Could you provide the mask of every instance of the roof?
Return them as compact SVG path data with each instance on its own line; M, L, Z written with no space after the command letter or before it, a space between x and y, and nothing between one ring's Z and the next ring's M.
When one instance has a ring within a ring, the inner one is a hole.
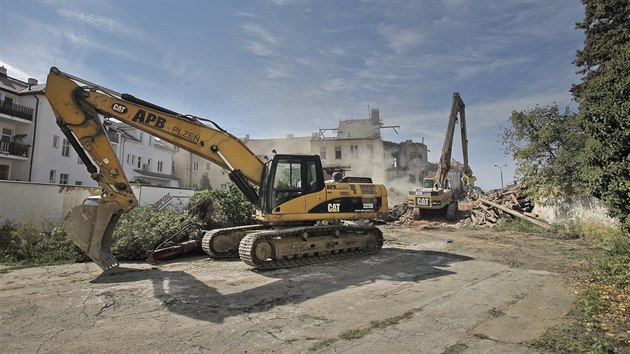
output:
M19 95L40 94L44 92L46 85L44 84L38 84L32 85L26 82L7 76L6 74L0 73L0 89L3 89Z
M22 90L29 87L28 83L18 80L8 76L5 74L0 74L0 89L2 89L16 93L17 93Z
M31 85L26 88L25 88L18 92L19 95L38 94L43 94L45 90L46 86L46 84L37 84L35 85Z

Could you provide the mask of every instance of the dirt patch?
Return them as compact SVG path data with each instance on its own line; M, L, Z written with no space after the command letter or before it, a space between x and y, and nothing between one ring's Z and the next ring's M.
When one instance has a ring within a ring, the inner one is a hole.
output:
M0 271L0 341L7 352L95 352L116 350L128 352L281 352L396 352L455 353L471 350L481 352L530 352L523 344L562 319L574 299L574 291L566 284L574 260L570 257L584 247L577 241L510 233L496 234L486 230L422 229L415 227L386 225L382 227L387 242L378 255L291 269L257 272L238 261L216 261L203 257L191 257L153 266L142 263L124 263L119 269L103 274L92 263Z

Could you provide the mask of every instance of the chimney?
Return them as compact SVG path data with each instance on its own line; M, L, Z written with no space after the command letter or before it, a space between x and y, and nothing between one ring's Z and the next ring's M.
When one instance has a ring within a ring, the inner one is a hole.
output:
M0 76L7 76L7 69L3 66L1 67L0 68Z
M379 109L372 109L371 111L370 118L373 124L378 125L380 124L380 114Z
M28 84L31 85L36 85L38 84L38 80L34 78L28 78Z

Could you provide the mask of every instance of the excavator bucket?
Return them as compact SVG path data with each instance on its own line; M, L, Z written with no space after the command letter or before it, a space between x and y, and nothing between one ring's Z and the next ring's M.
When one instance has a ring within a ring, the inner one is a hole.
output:
M122 210L117 203L105 203L97 205L80 205L73 208L69 211L64 220L64 227L65 231L72 241L92 259L102 270L107 270L118 266L118 263L111 253L111 247L113 231L122 213Z

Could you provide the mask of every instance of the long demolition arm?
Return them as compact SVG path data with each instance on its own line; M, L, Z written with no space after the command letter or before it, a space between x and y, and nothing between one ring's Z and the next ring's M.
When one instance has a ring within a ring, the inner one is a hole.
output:
M473 185L476 178L474 177L468 161L468 145L465 110L465 105L458 92L453 93L453 101L445 138L435 179L438 188L446 188L446 182L447 176L450 166L452 155L452 146L455 129L459 113L462 145L464 164L464 182L468 185Z
M230 171L230 177L251 202L256 203L258 196L248 181L256 185L260 183L263 166L263 162L240 140L216 125L216 129L207 126L194 117L184 116L126 94L121 94L65 73L53 67L47 78L46 95L57 118L58 124L85 164L93 177L105 191L104 198L118 202L123 209L128 210L137 204L124 173L98 116L112 117L138 129L205 158ZM86 155L86 151L98 166L94 166Z

